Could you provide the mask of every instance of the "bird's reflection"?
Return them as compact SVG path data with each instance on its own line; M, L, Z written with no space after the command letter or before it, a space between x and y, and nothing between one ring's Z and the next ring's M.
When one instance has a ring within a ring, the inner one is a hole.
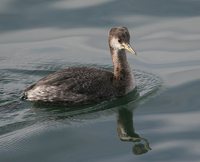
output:
M133 149L132 149L134 154L138 155L146 153L151 149L147 140L135 132L133 118L133 113L137 106L137 102L135 102L131 103L130 101L136 101L139 97L137 91L134 91L134 92L130 94L123 98L119 99L106 103L105 103L98 105L89 107L71 108L52 106L52 107L48 105L47 107L44 107L40 105L35 106L35 110L37 113L37 117L39 114L42 118L42 119L46 118L55 120L65 120L74 118L79 117L83 117L83 119L85 114L87 119L88 115L90 120L97 117L97 116L103 112L105 115L106 111L108 113L117 113L117 132L119 137L121 141L125 141L132 142L133 144Z
M117 132L119 137L121 141L124 141L133 142L133 146L132 150L134 154L138 155L146 153L150 150L151 150L148 140L144 138L139 136L140 135L136 133L134 128L133 115L133 109L131 110L126 107L125 107L118 109L117 126Z

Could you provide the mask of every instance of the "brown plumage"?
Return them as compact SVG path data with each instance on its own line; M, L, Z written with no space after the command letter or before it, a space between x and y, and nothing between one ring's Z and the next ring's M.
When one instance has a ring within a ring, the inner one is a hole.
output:
M128 64L125 51L126 49L130 52L135 53L129 44L130 36L127 28L123 27L118 27L110 29L109 38L109 45L111 53L113 64L113 72L108 71L103 69L99 69L94 67L70 67L59 71L49 75L43 78L36 83L25 89L22 98L31 101L35 102L54 103L61 103L65 105L77 105L95 103L106 100L116 97L124 96L135 88L135 84L132 72Z

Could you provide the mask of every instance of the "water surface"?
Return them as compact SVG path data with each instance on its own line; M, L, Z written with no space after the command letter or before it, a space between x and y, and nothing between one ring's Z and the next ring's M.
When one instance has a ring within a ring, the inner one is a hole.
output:
M199 8L200 4L199 0L155 0L151 1L139 0L127 0L123 1L115 0L90 1L72 0L42 0L38 1L16 0L1 0L0 5L0 137L0 161L15 162L57 161L62 162L92 161L101 162L134 161L143 162L148 161L171 162L198 162L200 158L200 133L199 129L200 103L199 99L200 93L200 12ZM139 56L128 55L128 60L136 77L138 88L138 93L133 92L121 99L89 106L76 108L38 107L30 103L19 100L22 90L39 79L59 69L69 66L80 65L97 66L102 68L111 69L112 65L107 43L107 33L112 26L128 26L131 36L131 42ZM123 127L142 137L147 139L152 150L140 155L135 155L132 150L134 146L133 142L124 142L118 129Z

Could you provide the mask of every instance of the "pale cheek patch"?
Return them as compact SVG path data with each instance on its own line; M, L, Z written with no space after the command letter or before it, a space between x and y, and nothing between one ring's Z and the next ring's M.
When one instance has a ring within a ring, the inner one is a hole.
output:
M118 49L116 50L121 49L121 45L118 41L118 39L114 37L113 39L112 37L110 44L113 49Z

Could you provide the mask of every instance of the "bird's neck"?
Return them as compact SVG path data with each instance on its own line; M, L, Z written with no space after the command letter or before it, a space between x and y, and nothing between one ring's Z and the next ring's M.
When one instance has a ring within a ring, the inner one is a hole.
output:
M116 79L120 79L118 80L125 78L123 77L127 77L127 75L130 75L130 68L128 64L126 55L125 50L112 50L112 58L114 69L114 75Z
M113 61L114 71L114 82L118 85L116 86L124 87L125 92L123 93L127 93L134 89L135 86L134 85L133 75L130 67L128 63L126 55L125 50L119 50L111 49L112 61Z

